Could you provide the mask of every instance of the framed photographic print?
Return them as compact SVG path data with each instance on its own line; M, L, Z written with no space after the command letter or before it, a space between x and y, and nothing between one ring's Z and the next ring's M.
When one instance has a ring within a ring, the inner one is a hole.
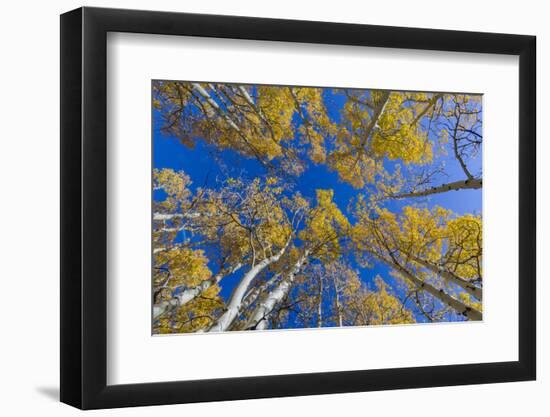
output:
M61 226L61 401L85 409L531 380L536 374L535 329L535 38L529 36L111 9L83 8L61 15Z

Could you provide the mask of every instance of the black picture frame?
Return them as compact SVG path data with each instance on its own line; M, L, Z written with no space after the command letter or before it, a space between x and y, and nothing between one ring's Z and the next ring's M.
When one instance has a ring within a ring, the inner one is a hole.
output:
M82 409L90 409L336 393L534 380L536 376L536 144L535 136L536 38L531 36L287 20L96 8L85 7L61 15L61 353L61 401ZM311 43L514 55L519 56L519 296L519 361L507 362L265 376L107 386L107 261L107 122L106 99L107 90L106 51L108 32L120 32Z

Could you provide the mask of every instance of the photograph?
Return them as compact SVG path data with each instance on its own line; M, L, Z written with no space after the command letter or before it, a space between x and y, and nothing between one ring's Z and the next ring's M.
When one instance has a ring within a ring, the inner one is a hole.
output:
M152 143L152 335L261 330L284 330L483 321L482 186L483 101L482 93L405 91L363 88L268 85L197 81L151 80Z

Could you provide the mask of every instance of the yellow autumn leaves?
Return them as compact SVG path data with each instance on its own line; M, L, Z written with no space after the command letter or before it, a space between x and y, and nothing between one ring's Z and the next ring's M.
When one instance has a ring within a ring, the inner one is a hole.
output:
M208 266L208 260L202 250L195 250L184 248L159 253L155 257L155 265L163 265L154 269L154 280L153 287L157 289L154 296L157 300L171 298L173 291L178 288L182 289L195 287L205 280L211 278L212 274ZM209 314L213 309L222 307L223 303L218 295L220 288L215 284L202 293L201 297L194 300L178 309L175 316L170 319L166 317L160 319L157 328L157 333L189 332L203 327L210 321L203 316Z
M254 316L254 326L285 326L291 319L304 325L364 325L410 323L421 317L432 320L481 318L482 270L482 218L475 214L458 215L448 208L425 204L426 198L452 190L481 188L481 172L476 159L481 147L481 98L469 95L388 91L160 81L153 84L154 117L162 117L161 131L191 149L201 140L215 157L222 158L228 152L235 157L258 161L262 175L250 178L228 166L212 183L193 188L188 174L165 168L153 170L154 302L159 313L154 322L156 333L245 329ZM314 165L355 195L339 194L337 187L317 183L308 198L301 194L299 182ZM355 267L369 267L375 264L385 264L395 279L389 287L387 277L376 276L370 286L365 285ZM458 167L459 177L449 179L445 164L453 158ZM234 293L220 298L220 289L229 279ZM397 282L401 293L399 297L392 287ZM255 316L261 309L263 317Z
M419 119L435 106L434 94L377 91L373 90L353 90L343 107L338 124L331 118L325 103L324 89L270 86L239 86L227 84L171 82L160 82L154 85L154 106L163 112L166 123L164 131L179 138L185 145L192 146L197 137L221 150L231 149L247 157L256 158L268 168L282 167L288 174L301 175L307 163L323 164L337 173L340 179L359 189L375 182L379 176L387 175L383 159L399 160L407 164L423 165L431 161L434 154L432 142L428 138L428 132Z

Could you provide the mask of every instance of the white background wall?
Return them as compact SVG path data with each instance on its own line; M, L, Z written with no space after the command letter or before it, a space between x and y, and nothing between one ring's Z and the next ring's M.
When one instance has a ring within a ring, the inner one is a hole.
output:
M64 0L53 3L34 1L4 2L1 15L0 116L1 123L0 182L3 193L0 208L0 239L2 294L0 309L2 340L0 344L0 409L4 415L74 415L78 411L57 402L58 391L59 226L59 14L82 5L79 1ZM319 416L348 413L418 416L467 416L518 415L541 416L549 414L550 370L548 354L550 343L550 310L543 297L550 292L548 263L544 262L550 248L550 220L542 214L550 210L549 167L541 166L550 154L550 146L541 139L550 133L543 120L549 106L540 97L550 97L550 87L542 72L548 72L550 53L550 29L543 1L528 0L520 2L460 0L456 2L395 0L384 2L361 2L349 0L274 1L264 2L249 0L204 0L191 2L161 0L89 1L85 5L207 13L242 15L450 29L535 34L538 38L538 162L539 166L538 199L539 222L538 323L538 381L534 382L292 398L113 410L93 412L98 415L175 415L226 416L315 414Z

